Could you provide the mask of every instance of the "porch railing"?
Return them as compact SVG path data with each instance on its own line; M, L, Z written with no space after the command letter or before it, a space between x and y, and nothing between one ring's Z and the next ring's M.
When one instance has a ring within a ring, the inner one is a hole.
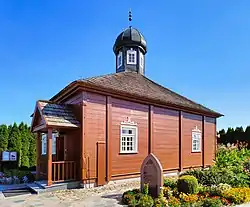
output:
M54 182L58 182L67 181L76 180L76 162L74 161L54 161L56 162L52 162L52 181Z

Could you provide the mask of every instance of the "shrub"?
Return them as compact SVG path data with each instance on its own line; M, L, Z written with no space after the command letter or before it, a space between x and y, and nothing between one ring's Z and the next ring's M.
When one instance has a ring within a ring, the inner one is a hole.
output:
M223 192L223 197L227 199L231 202L236 204L247 203L245 202L250 202L250 188L232 188L230 189L229 189Z
M135 206L138 207L152 207L154 205L154 201L152 197L148 195L143 195L138 202L139 203Z
M182 176L178 179L177 184L178 191L181 192L188 194L194 194L198 192L198 183L197 179L193 176L187 175L183 176Z
M177 183L176 179L170 178L164 178L164 182L163 186L165 187L169 187L173 190L175 187L176 189Z
M219 199L215 197L216 198L205 198L203 201L203 205L201 206L206 207L219 207L223 206L223 205L220 199Z
M127 204L125 205L129 205L131 201L131 200L135 200L135 196L133 192L134 191L129 190L129 191L124 192L122 196L122 203Z

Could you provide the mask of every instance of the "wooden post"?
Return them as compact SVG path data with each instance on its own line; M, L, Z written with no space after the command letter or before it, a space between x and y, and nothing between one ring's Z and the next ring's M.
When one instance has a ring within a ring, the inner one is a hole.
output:
M85 153L84 147L85 147L84 143L85 131L85 103L82 103L81 106L81 131L80 148L80 165L81 169L80 173L81 183L84 184L85 176L85 170L86 166L84 165L86 165L84 153Z
M106 179L108 183L111 179L112 173L111 175L112 169L112 101L110 96L107 96L106 103L106 141L107 139L106 144Z
M202 116L202 165L204 169L205 167L205 116Z
M48 186L52 185L52 128L50 128L48 129L47 140L47 174Z
M149 116L148 120L149 128L148 147L149 151L148 149L148 154L153 153L153 132L154 134L153 123L154 121L153 120L154 108L151 104L149 107Z
M40 170L41 166L40 168L41 151L41 135L39 131L36 135L37 135L36 140L36 157L37 155L36 162L36 180L39 180L40 178L40 174L41 168Z
M105 160L106 148L105 150L106 146L106 143L102 141L98 141L97 144L97 186L100 186L105 184L105 174L106 168L105 170L106 162L105 164L106 158Z
M182 111L179 111L179 171L182 172L183 170L183 146L182 148L183 144L183 138L182 140L183 136L183 115Z

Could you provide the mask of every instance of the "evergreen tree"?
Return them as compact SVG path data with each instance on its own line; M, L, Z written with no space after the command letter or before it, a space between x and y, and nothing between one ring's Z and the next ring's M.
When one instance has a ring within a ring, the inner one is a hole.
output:
M7 150L8 146L8 127L5 125L0 125L0 152L5 151Z
M29 136L29 161L30 167L32 167L36 166L36 138L35 134L31 133L29 128L29 133L30 131Z
M245 137L244 135L245 138L245 142L246 140L249 144L250 142L250 126L247 126L245 132Z
M29 167L29 135L28 126L22 122L21 122L19 126L19 129L21 138L22 146L21 150L22 154L21 159L21 166L24 167Z
M22 145L20 132L18 127L16 123L14 123L11 129L9 136L8 150L17 152L18 156L18 165L20 168L21 164L22 150Z
M240 142L244 141L244 137L245 139L244 134L244 130L242 126L240 127L236 127L234 134L235 135L234 138L234 142L240 141Z
M224 140L227 140L227 143L232 143L230 144L234 143L234 139L235 141L234 136L234 129L230 127L229 127L226 134L226 139Z

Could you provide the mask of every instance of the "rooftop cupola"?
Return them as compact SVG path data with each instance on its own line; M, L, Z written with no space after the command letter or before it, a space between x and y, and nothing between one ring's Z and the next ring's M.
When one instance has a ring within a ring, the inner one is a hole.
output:
M130 27L126 29L121 33L120 33L116 39L114 46L113 45L113 50L116 56L116 72L133 71L140 73L144 75L145 69L145 55L147 52L147 48L146 41L143 35L136 29L131 26L128 26ZM132 15L130 10L129 15L129 22L133 21L132 20Z

